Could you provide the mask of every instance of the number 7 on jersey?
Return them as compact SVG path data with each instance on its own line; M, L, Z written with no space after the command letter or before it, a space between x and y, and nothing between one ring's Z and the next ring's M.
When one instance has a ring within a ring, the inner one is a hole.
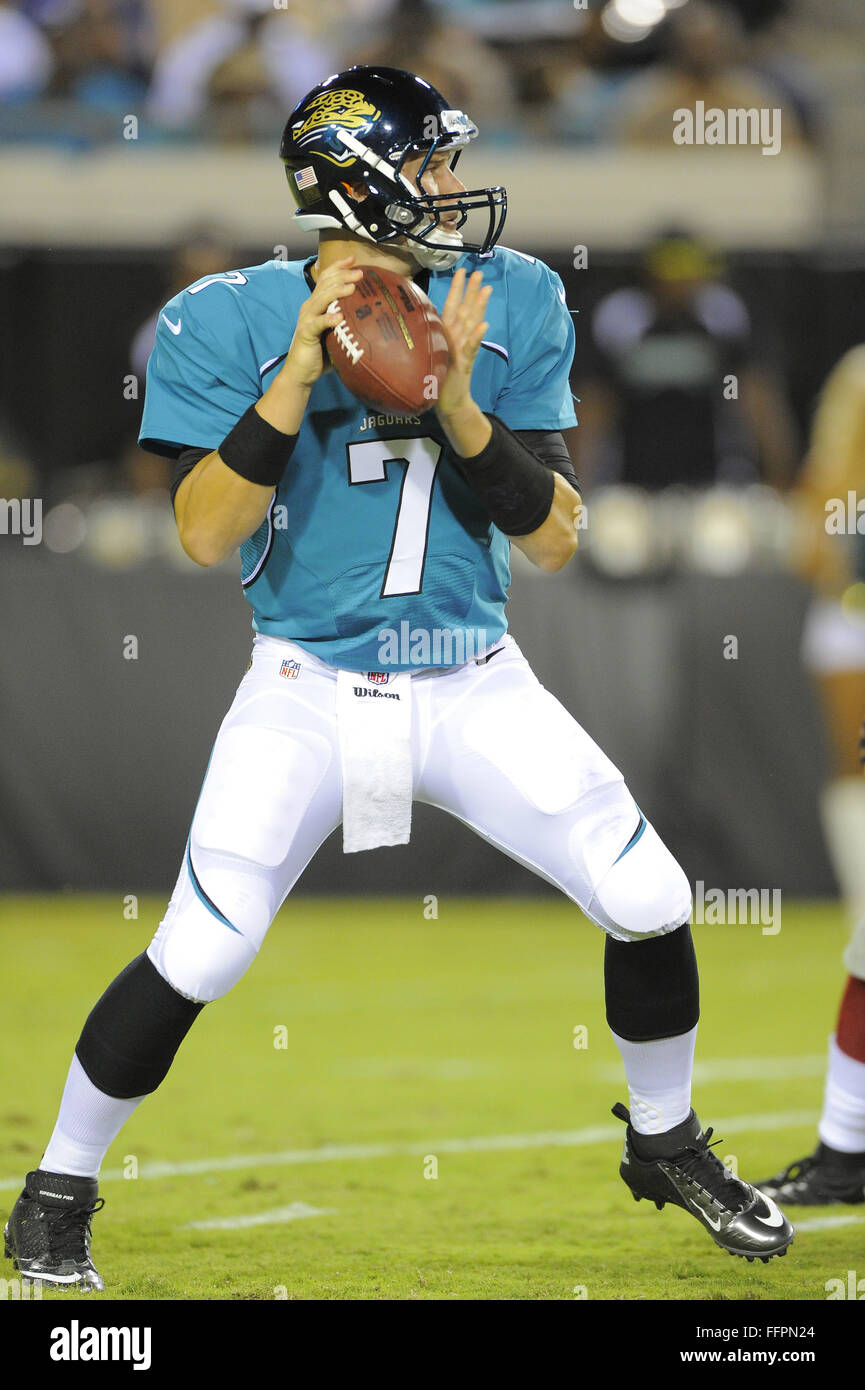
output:
M347 445L349 482L352 486L387 481L389 463L405 464L390 551L380 596L384 598L421 593L427 547L433 488L442 450L439 443L426 436L399 439L356 442Z

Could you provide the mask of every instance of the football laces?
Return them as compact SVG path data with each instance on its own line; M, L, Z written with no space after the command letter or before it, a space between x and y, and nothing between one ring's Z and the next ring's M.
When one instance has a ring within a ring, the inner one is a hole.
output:
M339 324L334 326L333 332L339 345L350 359L355 366L364 355L365 350L352 332L348 324L343 319ZM330 313L339 311L340 307L338 300L333 300L326 311Z

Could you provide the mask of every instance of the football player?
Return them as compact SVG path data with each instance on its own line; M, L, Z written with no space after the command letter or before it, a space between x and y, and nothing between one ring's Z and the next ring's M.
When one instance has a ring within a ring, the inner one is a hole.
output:
M505 624L510 543L547 571L559 570L573 554L580 493L561 431L576 424L568 381L575 339L561 281L543 262L498 245L507 206L503 188L465 189L454 167L477 127L423 79L398 69L356 67L330 78L301 100L287 123L280 150L300 227L318 232L317 253L206 277L173 297L163 309L148 372L141 444L175 460L173 502L183 546L202 565L216 564L239 547L242 585L253 610L253 658L216 738L173 896L151 944L109 985L84 1024L69 1071L55 1128L8 1221L6 1250L28 1278L102 1288L88 1250L100 1163L125 1120L163 1081L178 1047L202 1008L230 990L253 962L272 920L321 842L343 821L346 851L407 841L411 799L442 808L559 889L606 933L605 978L608 1021L624 1061L631 1103L613 1110L627 1124L621 1174L635 1197L682 1206L723 1249L750 1259L784 1254L794 1234L779 1208L721 1165L689 1104L698 1010L698 983L686 876L633 800L618 769L534 676ZM369 411L325 365L321 336L336 324L365 266L385 267L417 280L443 316L451 362L432 411L398 420ZM462 659L433 641L385 653L381 636L444 632L462 639ZM468 220L479 214L484 232L469 241Z
M817 688L832 757L830 777L821 794L820 808L826 841L848 911L853 933L842 957L847 974L829 1054L816 1148L759 1185L762 1191L789 1205L859 1204L865 1201L865 783L855 748L865 763L865 747L859 729L865 697L865 616L860 595L865 591L865 542L858 528L858 510L848 518L849 501L861 497L865 480L865 343L846 351L823 386L813 425L811 445L797 490L804 514L803 537L807 543L798 557L800 567L814 585L814 599L808 613L803 636L803 658Z

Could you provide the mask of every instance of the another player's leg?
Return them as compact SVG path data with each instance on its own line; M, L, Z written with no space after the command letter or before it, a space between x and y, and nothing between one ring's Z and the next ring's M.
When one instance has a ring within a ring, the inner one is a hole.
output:
M633 801L618 770L562 706L540 686L512 639L505 639L504 650L485 665L472 664L429 683L417 708L426 701L430 726L429 751L420 781L419 798L450 811L503 851L559 887L608 935L605 971L608 1018L626 1069L632 1112L618 1106L614 1112L628 1121L621 1174L636 1197L678 1205L695 1217L721 1247L750 1259L784 1253L794 1234L791 1225L774 1204L750 1185L733 1177L717 1157L689 1102L698 1009L697 969L689 926L691 895L685 875Z
M57 1121L39 1167L29 1173L5 1229L5 1252L25 1277L56 1286L77 1285L82 1291L104 1287L90 1257L90 1219L99 1206L97 1176L106 1150L143 1098L162 1084L180 1044L203 1007L228 992L253 961L276 911L320 844L339 823L341 812L341 771L335 732L335 680L318 672L316 662L302 663L303 686L289 687L278 676L286 645L258 639L253 664L218 735L192 825L187 853L166 914L148 950L131 962L109 986L86 1020L70 1066Z
M840 603L824 601L815 603L807 618L802 653L808 670L814 680L823 722L828 759L827 776L821 791L819 808L826 847L836 875L851 930L865 915L865 778L858 754L859 732L865 706L865 624L860 618L843 613Z
M859 730L865 698L865 630L861 622L843 613L838 603L817 601L808 616L804 642L804 661L817 682L829 745L832 772L820 798L824 833L849 919L856 924L843 958L849 975L840 1006L836 1032L830 1042L822 1112L815 1149L757 1185L765 1193L786 1204L803 1205L858 1204L865 1201L865 915L865 780L860 763L865 761L865 729Z
M818 1128L819 1143L812 1153L791 1163L776 1175L757 1184L764 1193L785 1204L802 1205L860 1204L865 1202L865 922L864 918L855 931L844 960L851 971L841 1002L835 1035L831 1039L822 1113Z

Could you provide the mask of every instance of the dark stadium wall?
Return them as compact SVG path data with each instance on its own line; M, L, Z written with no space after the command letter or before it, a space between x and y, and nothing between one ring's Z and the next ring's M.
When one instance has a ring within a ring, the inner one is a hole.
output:
M213 740L245 669L251 645L250 612L230 567L180 572L161 562L108 571L80 553L66 556L7 544L0 548L0 592L16 598L0 605L0 890L99 889L128 893L170 890L176 876ZM768 888L817 897L835 891L816 818L823 750L811 694L799 666L798 635L807 595L789 576L770 573L724 579L691 575L658 583L609 584L573 566L558 576L518 574L509 607L510 627L542 682L562 701L623 771L638 802L692 878L712 887ZM410 847L344 856L339 831L322 849L298 885L303 892L526 893L553 891L444 814L416 806ZM739 661L721 661L719 633L739 636ZM137 659L124 659L126 635L138 638Z
M123 396L130 342L139 325L166 300L167 259L152 249L20 251L7 247L0 258L0 305L6 330L0 343L0 419L5 419L51 489L61 484L64 466L111 460L136 433L141 401ZM865 294L865 267L838 268L788 254L739 254L730 266L731 280L754 313L758 328L773 325L767 339L786 373L800 426L807 424L819 386L844 349L861 340L861 318L855 310ZM577 326L576 373L580 368L582 327L595 302L615 286L634 281L634 256L592 256L587 270L576 271L569 260L540 246L524 248L544 257L563 277ZM266 258L270 248L242 247L237 264L251 264Z

